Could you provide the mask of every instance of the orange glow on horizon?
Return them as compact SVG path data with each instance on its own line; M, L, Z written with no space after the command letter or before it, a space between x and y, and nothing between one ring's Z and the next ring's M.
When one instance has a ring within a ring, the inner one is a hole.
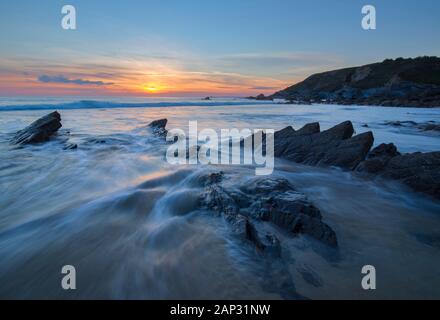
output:
M90 95L131 96L155 95L164 96L243 96L256 95L260 93L269 94L286 87L292 83L268 77L258 77L236 73L202 72L188 71L173 66L148 68L143 65L134 65L120 62L122 66L112 66L104 69L75 66L48 71L42 70L36 70L32 72L13 72L0 74L0 95L69 95L86 96ZM86 84L55 82L43 82L39 80L39 76L45 75L54 76L61 75L67 79L83 79ZM104 84L97 84L100 80ZM111 73L112 77L105 76Z

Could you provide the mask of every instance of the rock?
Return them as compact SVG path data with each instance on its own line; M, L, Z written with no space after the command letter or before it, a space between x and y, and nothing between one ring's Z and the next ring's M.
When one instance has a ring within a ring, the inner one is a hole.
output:
M150 123L148 126L152 131L153 134L159 137L164 138L167 136L168 131L165 129L168 121L167 119L159 119L161 120L156 120Z
M77 144L73 143L70 143L66 144L63 148L63 150L73 150L78 148Z
M207 101L211 100L211 97L208 96L202 99L203 100Z
M371 105L417 107L440 107L440 80L438 76L440 69L440 57L419 57L412 59L398 59L394 60L388 59L382 62L351 68L346 68L324 72L312 75L305 80L269 96L276 99L283 99L296 101L305 100L315 101L319 103L333 103L345 105Z
M440 152L431 152L429 153L416 153L400 155L391 158L383 169L379 173L380 176L387 178L398 180L407 185L416 191L428 194L440 200Z
M230 186L226 188L222 183L216 182L206 187L199 198L200 206L214 211L222 215L236 229L239 222L244 219L271 222L289 232L293 235L306 234L332 247L337 247L337 240L335 232L326 224L322 220L320 210L311 204L305 195L295 190L286 179L278 178L258 177L246 182L235 189ZM270 252L277 252L277 240L270 236L262 238L258 236L252 226L246 226L247 239L252 241L260 250L270 248ZM202 179L206 181L210 179Z
M360 134L350 139L343 140L338 146L332 149L328 150L322 158L322 159L318 161L317 165L322 166L335 166L352 170L356 168L365 158L373 144L374 140L372 132L365 132L367 133Z
M412 121L387 121L382 124L395 127L408 128L412 128L420 131L423 132L431 131L438 132L440 131L440 124L434 121L429 121L421 123L419 123Z
M270 97L266 97L264 94L260 94L255 97L251 96L246 98L249 99L263 101L267 100L271 101L274 99Z
M13 144L28 144L44 142L50 139L51 136L58 131L58 129L62 127L60 114L56 111L55 111L37 120L30 125L24 129L17 132L10 142Z
M395 145L391 144L382 144L372 150L365 161L361 162L356 169L356 172L372 174L389 179L397 180L408 186L418 192L422 192L430 195L440 200L440 152L400 154Z
M242 215L239 214L235 216L229 216L228 222L231 224L233 232L237 235L246 240L250 241L256 248L258 250L272 257L277 258L281 256L281 247L279 239L275 235L268 233L263 237L260 236L255 226L249 219Z
M429 123L425 125L420 128L424 131L440 131L440 125L436 124Z
M346 121L323 132L319 132L319 124L315 123L306 125L298 131L293 132L289 130L284 129L278 132L275 136L275 156L283 158L299 163L303 163L308 165L327 166L336 166L351 170L355 168L360 162L364 160L370 149L373 144L374 139L371 132L364 133L353 137L354 129L350 121Z
M291 126L283 129L274 133L274 155L277 157L281 157L286 149L294 138L301 136L309 135L320 132L320 128L319 123L311 123L306 125L297 131L295 131Z
M220 183L222 181L224 174L225 173L221 171L219 172L215 172L200 176L198 179L199 184L203 185L204 186L209 186L211 185Z

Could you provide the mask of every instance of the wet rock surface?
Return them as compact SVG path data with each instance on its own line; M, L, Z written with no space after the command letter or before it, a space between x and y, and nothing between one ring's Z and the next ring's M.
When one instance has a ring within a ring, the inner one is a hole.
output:
M363 174L376 175L389 179L397 180L418 192L426 193L440 199L440 178L437 172L440 172L439 152L404 154L400 154L394 144L382 144L371 150L374 142L374 134L370 131L352 136L355 132L351 121L345 121L327 130L320 132L320 123L309 123L296 131L291 125L274 133L274 156L305 165L328 167L333 166ZM155 134L162 136L167 132L165 128L167 120L163 119L152 122L149 127L153 128ZM263 149L265 149L266 137L263 133L262 138ZM306 225L311 224L305 217L301 224ZM255 140L254 135L245 139ZM430 122L428 128L432 128L433 122ZM245 140L240 143L243 149ZM319 233L325 231L316 231L319 239ZM414 121L413 125L418 125Z
M159 137L164 138L166 137L168 132L165 128L168 121L167 119L159 119L161 120L156 120L150 123L148 126L151 130L154 135Z
M40 143L48 140L62 127L60 114L56 111L48 114L37 120L24 129L17 132L11 140L11 144L20 144L18 145L27 144Z
M207 185L199 198L200 206L214 211L223 216L233 227L240 234L262 251L266 250L275 255L280 251L278 238L270 233L264 236L259 235L252 221L265 222L270 222L286 231L293 236L301 234L308 235L332 247L337 247L337 240L335 232L326 224L322 220L322 216L319 210L309 201L305 195L297 191L286 179L273 177L255 178L237 187L222 183L226 177L222 177L222 181L218 181L218 173L215 179L206 178L213 183Z
M302 101L308 101L320 103L346 105L362 105L416 107L440 107L440 81L438 76L440 68L440 57L419 57L412 59L398 58L394 60L388 59L377 63L350 68L329 71L312 75L303 81L273 94L268 98Z

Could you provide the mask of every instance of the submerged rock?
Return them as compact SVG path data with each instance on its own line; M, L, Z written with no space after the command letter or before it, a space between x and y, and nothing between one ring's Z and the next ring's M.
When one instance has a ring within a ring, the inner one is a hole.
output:
M11 144L28 144L44 142L50 139L50 137L58 131L58 129L62 127L60 114L56 111L55 111L37 120L30 125L24 129L17 132L11 140Z
M200 196L199 205L223 215L226 220L235 226L238 221L253 219L261 221L271 222L287 231L293 235L306 234L332 247L337 247L337 240L335 232L326 224L322 220L321 212L309 201L305 195L295 190L286 179L270 177L258 177L241 185L238 189L231 187L226 187L219 182L209 185ZM258 248L269 249L272 253L277 251L276 246L278 240L270 236L260 237L253 226L246 225L242 229L247 239L252 241Z
M168 130L167 132L166 127L168 120L166 119L159 119L161 120L156 120L150 123L148 126L152 131L154 135L165 138L167 136Z
M389 144L382 144L373 149L368 155L366 160L360 163L356 170L358 172L377 173L384 169L390 160L392 158L401 154L397 150L396 146L391 143Z

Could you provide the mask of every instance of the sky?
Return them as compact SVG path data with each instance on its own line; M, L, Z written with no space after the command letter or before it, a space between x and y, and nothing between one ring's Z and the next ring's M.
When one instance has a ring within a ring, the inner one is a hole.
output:
M440 0L239 0L163 0L159 1L141 0L38 0L1 0L0 5L0 96L244 96L262 93L269 94L303 80L311 74L339 68L373 63L389 58L440 55ZM361 28L362 8L366 4L374 5L377 12L377 29L365 31ZM61 27L62 7L69 4L76 8L76 30L65 30Z

